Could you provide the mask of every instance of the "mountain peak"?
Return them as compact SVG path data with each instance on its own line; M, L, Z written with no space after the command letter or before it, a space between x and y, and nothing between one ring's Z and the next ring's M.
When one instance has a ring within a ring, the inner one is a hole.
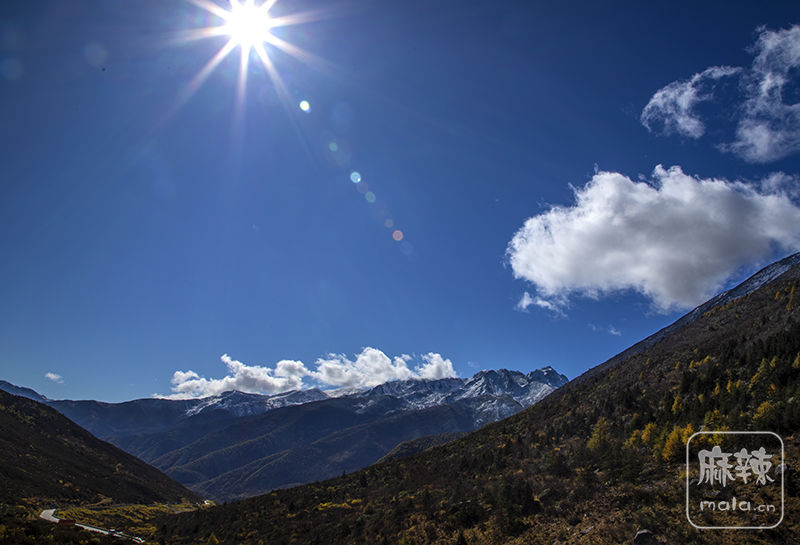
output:
M564 375L559 373L550 366L548 366L529 372L526 376L531 380L543 382L557 388L567 383L569 379Z
M489 380L500 380L509 383L514 382L520 385L525 385L532 381L544 383L554 387L558 387L568 382L567 377L559 373L550 366L547 366L531 371L525 374L519 371L502 368L495 370L482 370L466 381Z

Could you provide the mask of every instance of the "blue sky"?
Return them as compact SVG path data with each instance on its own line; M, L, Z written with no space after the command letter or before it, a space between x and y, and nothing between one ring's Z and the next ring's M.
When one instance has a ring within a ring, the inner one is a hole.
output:
M548 364L572 378L669 323L716 290L738 282L762 265L800 249L800 111L800 9L794 1L735 6L722 2L573 2L324 2L280 0L269 10L276 22L295 17L297 24L272 27L265 49L282 88L251 51L243 87L238 46L197 86L197 76L230 36L186 40L191 31L225 22L195 2L117 1L7 3L0 7L0 107L3 175L0 184L0 347L0 377L55 398L89 398L118 401L159 394L202 395L233 387L271 393L292 387L366 385L394 377L471 375L484 367L528 371Z

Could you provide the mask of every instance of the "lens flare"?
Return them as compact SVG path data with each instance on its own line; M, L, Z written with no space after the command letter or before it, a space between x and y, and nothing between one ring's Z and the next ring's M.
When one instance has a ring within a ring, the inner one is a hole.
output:
M398 242L402 241L404 237L404 235L402 231L398 229L399 230L395 230L392 234L393 239Z
M355 171L352 171L350 175L350 179L352 183L357 184L361 182L362 178L359 172Z

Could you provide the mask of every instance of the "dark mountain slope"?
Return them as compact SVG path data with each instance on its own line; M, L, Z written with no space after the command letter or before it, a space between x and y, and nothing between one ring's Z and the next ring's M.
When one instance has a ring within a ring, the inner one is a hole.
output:
M356 470L376 462L399 443L422 436L432 435L443 429L459 432L474 430L473 405L480 400L462 400L451 404L412 412L404 412L335 431L312 442L301 444L263 457L241 466L227 464L233 469L198 485L196 489L209 497L226 498L239 498L251 495L253 490L271 490L328 478ZM224 451L197 461L206 464L225 455ZM176 470L181 471L200 465L193 463Z
M172 428L150 433L118 436L114 435L105 439L126 451L151 464L161 456L180 449L208 435L235 424L239 419L220 412L216 412L212 414L207 413L187 419L179 423Z
M156 399L141 399L122 403L108 403L90 400L66 400L50 401L48 404L95 435L104 439L115 437L158 432L171 429L188 418L186 413L195 406L194 401L183 401Z
M115 447L96 438L53 409L34 401L0 391L0 485L0 502L11 502L30 497L71 500L96 501L105 496L117 502L137 503L177 502L184 498L196 500L200 498L154 468Z
M795 265L761 283L757 275L749 282L757 288L738 290L739 295L704 308L645 347L608 363L559 389L529 409L455 441L414 456L377 465L334 480L277 492L212 509L202 515L187 514L165 519L161 535L168 543L203 543L213 531L222 543L378 543L505 544L568 543L605 544L630 542L638 530L648 527L661 543L795 543L800 532L800 500L797 496L800 446L800 314L800 267ZM787 458L786 518L775 530L700 533L684 517L683 437L704 426L708 429L773 430L784 436Z
M218 431L205 435L200 439L180 449L171 452L153 461L159 467L179 467L219 451L220 455L230 459L232 466L239 466L252 461L252 456L265 455L312 442L333 432L369 421L371 415L357 413L355 401L344 398L321 401L282 409L254 417L240 420ZM229 457L236 455L235 460Z
M466 434L456 432L425 436L400 443L377 462L385 462L397 459L400 459L417 454L429 449L455 440L464 436Z
M510 397L488 396L469 398L419 410L406 411L400 399L386 395L370 395L367 401L361 397L337 398L285 408L242 420L206 435L182 448L170 452L154 460L153 464L174 478L207 496L219 500L227 500L249 496L265 491L328 478L372 464L401 442L418 437L443 432L465 432L475 430L477 414L489 420L518 412L521 406Z

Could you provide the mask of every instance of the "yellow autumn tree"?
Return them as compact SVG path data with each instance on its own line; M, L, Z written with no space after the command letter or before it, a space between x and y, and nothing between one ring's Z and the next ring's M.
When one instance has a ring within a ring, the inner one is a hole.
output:
M753 413L752 421L755 427L768 428L774 427L776 422L777 412L773 404L768 401L763 401Z
M608 421L603 417L598 419L593 428L592 434L587 443L587 448L595 452L602 451L609 447L611 440Z
M641 434L641 438L642 442L650 446L651 446L656 437L657 431L656 425L652 422L649 422L643 430Z
M663 461L676 461L684 451L684 444L682 440L683 435L683 431L681 427L677 425L675 425L669 435L668 435L661 453Z
M676 394L674 400L671 410L673 415L677 415L683 411L683 403L682 398L680 394Z
M696 430L694 428L690 422L681 430L681 441L685 444L687 443L690 437L694 434Z

